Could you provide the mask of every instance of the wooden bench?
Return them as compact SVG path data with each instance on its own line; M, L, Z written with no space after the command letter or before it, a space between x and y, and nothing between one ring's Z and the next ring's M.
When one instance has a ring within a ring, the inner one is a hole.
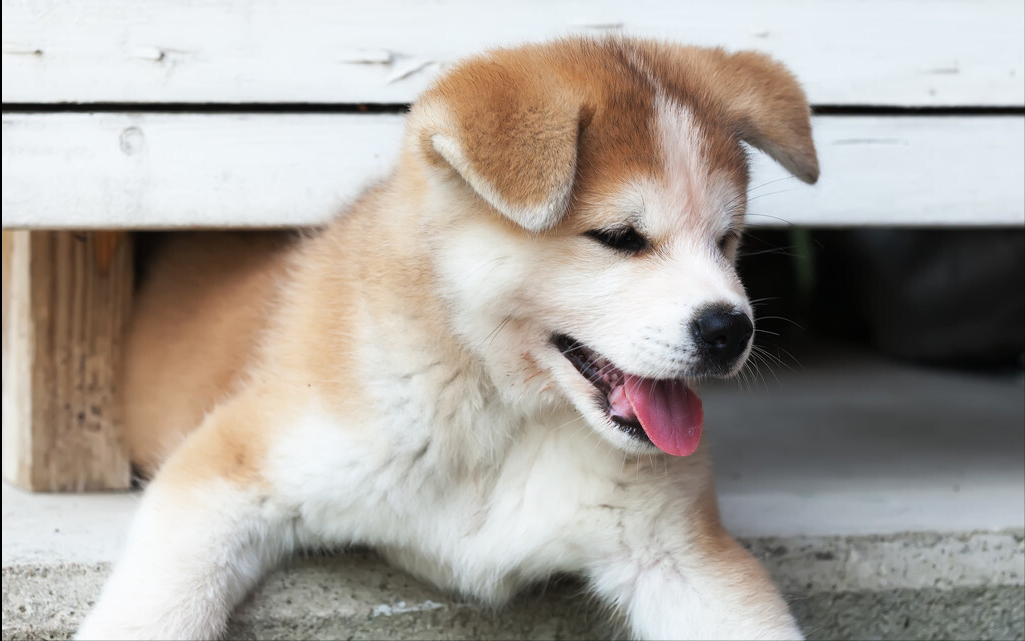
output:
M751 225L842 226L1025 226L1025 38L1025 5L1019 0L855 0L770 2L735 0L716 2L538 0L517 2L383 0L372 2L237 0L206 4L159 0L92 0L76 3L3 0L3 478L33 490L120 489L129 485L129 463L119 443L116 390L121 331L131 309L133 229L295 226L326 222L366 181L387 169L398 147L405 105L450 61L483 48L569 34L615 32L770 52L791 67L802 80L816 109L815 135L821 158L822 180L814 189L800 186L760 155L753 173Z

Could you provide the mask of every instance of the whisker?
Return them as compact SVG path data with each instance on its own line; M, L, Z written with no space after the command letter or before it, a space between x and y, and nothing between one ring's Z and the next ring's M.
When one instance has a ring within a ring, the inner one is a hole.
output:
M756 186L748 188L748 193L772 184L779 183L779 182L796 180L796 177L792 176L785 176L773 180L767 181Z
M767 388L765 378L762 372L762 368L758 366L761 364L759 355L753 352L752 353L752 357L749 363L749 367L745 369L751 380L751 387L754 388L754 379L756 375L761 380L763 389Z
M797 371L777 355L771 353L766 349L762 347L758 347L758 354L764 359L771 359L776 364L786 368L791 371ZM777 347L777 349L787 353L787 354L794 363L799 365L793 356L783 348Z
M773 195L790 192L792 191L796 191L796 189L785 189L758 195L748 199L749 203L761 198Z
M506 316L499 324L482 342L482 346L491 347L503 328L512 320L512 316Z
M745 217L750 217L754 216L768 218L776 220L780 222L789 227L796 227L796 225L790 221L779 217L770 215L748 212Z
M741 258L751 257L772 254L777 254L789 257L800 257L804 254L792 253L791 248L777 247L768 249L749 252L741 251L740 254Z
M584 418L583 416L578 414L575 418L573 418L554 428L555 430L559 430L572 424L583 420Z
M776 348L781 351L793 362L797 369L791 368L791 371L798 371L798 369L803 371L804 367L795 356L785 349L781 347ZM779 360L780 364L787 366L780 358Z
M780 178L768 181L755 186L750 187L744 192L739 193L726 203L723 209L729 209L733 205L742 199L747 198L749 202L752 198L750 197L752 193L767 186L781 182L796 179L792 176L785 176Z
M799 329L803 331L806 329L794 320L785 317L779 316L763 316L757 320L781 320L790 323Z
M765 367L773 377L777 384L777 386L781 386L779 379L775 372L769 359L771 355L763 349L756 350L758 351L753 350L751 354L758 359L758 363ZM767 382L761 368L760 366L757 371L762 378L764 389L768 389Z
M566 350L560 350L560 353L564 355L564 356L576 351L587 349L582 345L577 344L577 346L570 348Z

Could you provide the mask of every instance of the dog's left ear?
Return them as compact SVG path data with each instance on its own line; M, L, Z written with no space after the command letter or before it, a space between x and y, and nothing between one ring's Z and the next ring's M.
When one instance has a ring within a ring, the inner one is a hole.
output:
M527 230L538 232L551 228L561 219L569 204L575 177L581 101L552 78L527 73L527 69L503 61L484 58L465 63L442 79L420 99L410 115L417 147L427 163L446 171L453 170L480 196L502 214Z
M804 92L793 74L783 65L764 54L752 51L729 53L722 49L690 47L650 41L639 41L636 50L649 68L668 88L698 99L720 112L719 117L734 128L739 138L766 153L804 182L815 183L819 175L819 165L811 133L810 108Z

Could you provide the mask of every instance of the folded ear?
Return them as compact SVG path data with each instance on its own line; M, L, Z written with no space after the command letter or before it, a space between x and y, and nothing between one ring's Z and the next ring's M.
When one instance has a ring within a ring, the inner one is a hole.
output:
M687 47L647 41L638 43L637 50L645 64L667 87L722 112L722 116L734 129L742 140L763 151L804 182L813 183L818 179L819 169L814 143L811 136L810 108L803 90L793 75L781 64L764 54L747 50L731 54L721 49Z
M499 212L526 229L537 232L550 228L560 220L569 203L575 174L581 101L542 72L527 73L528 68L479 58L464 64L442 79L420 99L411 116L418 147L425 161L438 167L455 171L480 196Z

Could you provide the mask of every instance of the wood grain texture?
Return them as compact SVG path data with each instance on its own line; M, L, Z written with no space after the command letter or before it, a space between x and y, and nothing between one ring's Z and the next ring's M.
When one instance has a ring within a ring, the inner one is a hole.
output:
M776 56L798 73L814 104L925 106L1022 106L1025 102L1025 4L1018 0L829 0L678 2L659 0L524 0L513 2L478 0L377 0L370 2L239 0L204 2L113 0L3 0L3 102L340 103L408 103L450 61L485 48L578 33L615 33L668 38L679 42L763 50Z
M119 412L116 400L123 326L129 315L132 283L131 236L125 232L5 231L3 235L3 478L9 482L35 491L78 491L126 489L130 482L129 463L119 435Z
M372 179L386 174L399 148L404 118L392 115L253 114L5 114L3 122L3 227L50 228L266 227L320 224L330 219ZM755 151L749 223L757 225L1025 225L1022 178L1025 173L1025 119L1014 116L960 117L874 117L822 116L813 121L822 170L821 182L811 188L798 182L762 154Z

